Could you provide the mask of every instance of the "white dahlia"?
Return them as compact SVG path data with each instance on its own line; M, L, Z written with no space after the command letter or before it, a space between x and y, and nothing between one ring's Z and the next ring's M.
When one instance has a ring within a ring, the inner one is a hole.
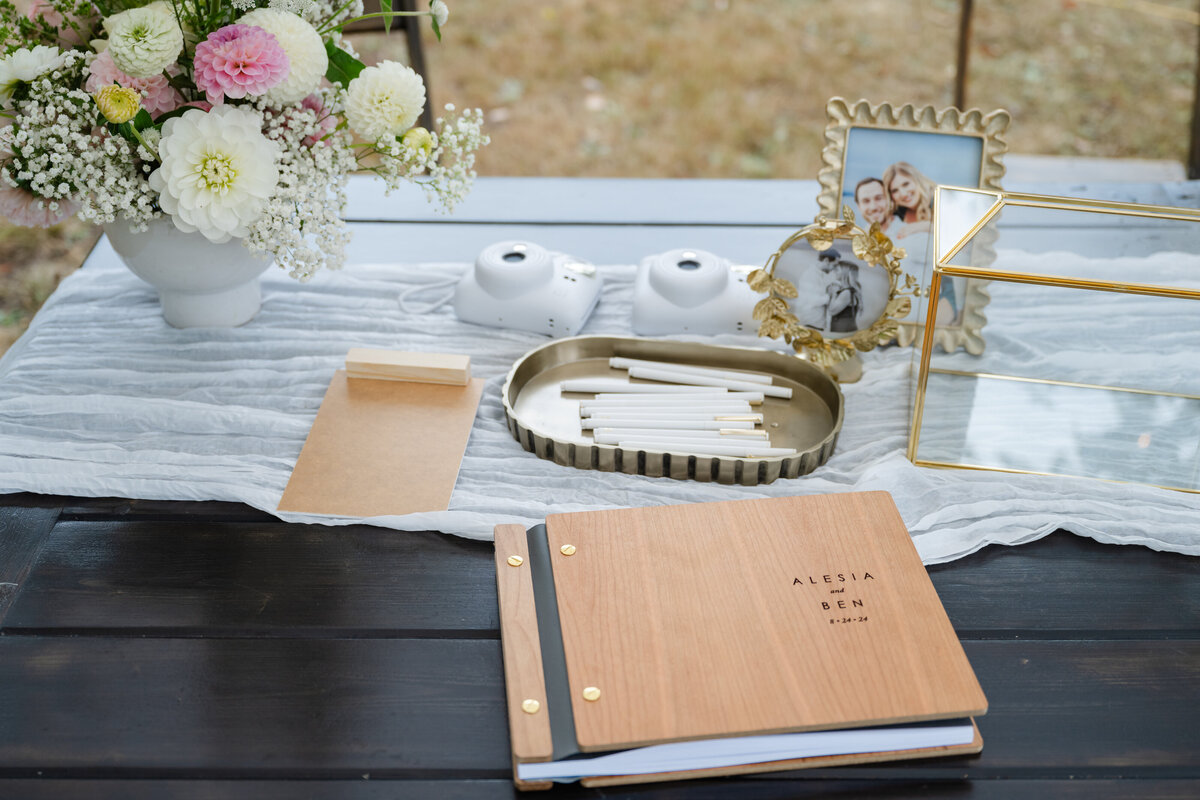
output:
M237 22L241 24L257 26L274 35L288 58L290 70L285 80L267 91L264 96L272 105L283 106L297 103L317 89L328 68L328 58L323 40L312 25L296 14L269 8L260 8L243 15Z
M165 69L175 63L183 48L183 33L171 7L164 2L156 2L146 6L128 9L105 19L103 25L109 35L107 49L119 70L134 78L147 79L160 75Z
M404 133L415 124L424 106L426 98L425 89L421 76L405 65L390 61L382 61L377 66L367 67L347 86L346 116L351 129L365 139L374 142L385 136L397 136Z
M259 113L243 106L222 105L208 112L193 109L165 122L158 148L161 164L149 177L150 186L159 193L159 206L173 218L178 229L187 232L199 230L209 240L218 243L249 235L249 227L262 216L267 202L274 193L278 182L279 146L262 135L263 119Z
M56 47L41 45L29 49L20 49L0 60L0 101L6 106L11 102L15 91L22 83L29 83L39 76L61 66L64 56Z

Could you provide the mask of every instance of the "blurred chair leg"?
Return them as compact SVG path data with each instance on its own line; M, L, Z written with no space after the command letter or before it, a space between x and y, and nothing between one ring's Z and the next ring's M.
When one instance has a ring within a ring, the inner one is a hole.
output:
M421 29L426 21L424 17L397 18L402 20L411 67L424 78L426 93L426 104L420 119L421 125L432 131L435 115L432 110L434 106L429 77L424 56L421 35ZM398 10L413 11L417 10L416 0L399 0Z
M960 7L960 20L954 89L954 105L961 110L967 110L967 89L969 60L972 32L973 0L961 0Z
M1187 166L1187 178L1192 179L1200 178L1200 32L1198 32L1198 46L1192 110L1191 131Z

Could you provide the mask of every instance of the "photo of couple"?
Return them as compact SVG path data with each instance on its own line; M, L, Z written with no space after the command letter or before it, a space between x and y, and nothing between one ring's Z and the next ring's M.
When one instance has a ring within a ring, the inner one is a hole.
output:
M869 176L858 181L854 189L854 198L860 223L864 228L874 224L898 246L906 249L905 271L918 275L910 266L924 270L931 231L936 184L910 163L899 161L887 167L880 178ZM943 280L939 293L937 319L943 324L956 324L961 310L954 279ZM922 306L918 311L923 323L924 311Z
M979 136L958 135L855 127L848 132L841 196L843 205L853 208L862 228L877 223L883 233L907 253L902 263L903 270L928 284L930 246L936 189L939 184L970 187L978 187L982 168L983 142ZM938 325L956 325L961 319L964 283L961 279L945 280L939 293L937 315ZM911 320L924 324L924 308L920 306Z
M886 167L881 177L869 176L859 180L854 189L854 199L861 224L865 228L875 223L894 242L898 243L914 233L927 233L931 231L935 184L911 164L901 161Z
M775 268L775 274L792 282L797 288L798 296L792 303L792 310L802 325L821 332L827 339L838 339L870 327L884 313L890 288L887 272L882 267L869 265L849 254L848 242L843 250L836 247L817 252L805 239L796 242L782 254Z

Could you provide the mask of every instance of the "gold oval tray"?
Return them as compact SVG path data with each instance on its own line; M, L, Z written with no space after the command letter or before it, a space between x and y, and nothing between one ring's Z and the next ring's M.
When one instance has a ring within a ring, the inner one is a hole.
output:
M501 393L509 430L525 449L564 466L728 484L756 485L807 474L830 458L843 422L844 398L836 382L821 369L794 356L776 351L641 338L598 336L582 336L553 341L526 354L511 368ZM609 368L608 358L618 356L768 373L776 377L776 384L793 388L791 400L766 397L761 409L774 446L796 448L797 455L758 458L698 455L682 451L624 450L617 446L596 444L580 426L579 401L591 395L560 392L559 382L571 378L626 377L626 372Z

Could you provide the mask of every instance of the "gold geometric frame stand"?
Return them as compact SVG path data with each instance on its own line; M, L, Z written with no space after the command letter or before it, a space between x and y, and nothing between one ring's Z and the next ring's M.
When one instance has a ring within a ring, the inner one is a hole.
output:
M1187 300L1200 300L1200 289L1155 283L1144 275L1132 275L1143 280L1112 280L1066 275L1035 274L1005 268L1003 263L992 263L996 255L990 248L997 239L997 224L1004 208L1040 209L1113 216L1115 229L1118 217L1200 224L1200 210L966 188L940 186L935 207L933 243L934 255L929 297L937 298L944 280L958 278ZM1143 483L1161 488L1200 493L1200 480L1192 476L1192 485L1177 485L1186 481L1151 482L1132 477L1110 477L1059 471L1045 471L984 463L965 463L921 457L921 441L932 376L973 379L977 385L989 381L1015 382L1119 393L1123 396L1146 395L1200 402L1199 394L999 373L993 371L934 367L933 362L935 344L936 304L931 304L926 313L931 323L924 327L916 372L907 456L914 465L937 468L951 468L1040 475L1088 477L1121 482ZM986 265L977 266L968 254L973 243L987 243ZM1200 247L1200 226L1195 241Z

